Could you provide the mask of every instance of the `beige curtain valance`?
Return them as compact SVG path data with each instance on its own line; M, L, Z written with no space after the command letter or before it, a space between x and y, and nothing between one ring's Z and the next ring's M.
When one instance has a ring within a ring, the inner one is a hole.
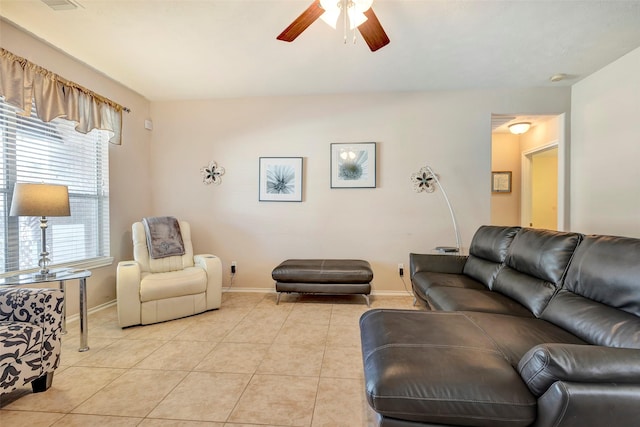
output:
M4 96L6 102L20 109L26 117L31 114L32 99L35 103L37 116L44 122L48 122L58 117L62 117L66 119L77 123L76 130L85 134L94 129L106 130L113 134L109 141L114 144L121 144L122 120L122 112L126 108L83 87L67 80L0 47L0 96Z

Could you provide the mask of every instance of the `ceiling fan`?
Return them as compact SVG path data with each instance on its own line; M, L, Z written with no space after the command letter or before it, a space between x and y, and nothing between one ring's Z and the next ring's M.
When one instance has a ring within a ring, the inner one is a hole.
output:
M312 4L281 33L276 39L289 42L294 40L308 27L319 18L325 21L335 29L340 14L344 11L345 35L345 44L346 38L347 17L350 24L350 29L358 29L371 51L375 51L389 44L390 40L381 25L377 17L371 8L372 0L314 0Z

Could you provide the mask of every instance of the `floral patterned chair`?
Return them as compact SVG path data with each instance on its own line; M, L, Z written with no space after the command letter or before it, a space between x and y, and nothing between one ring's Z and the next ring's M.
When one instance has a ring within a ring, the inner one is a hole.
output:
M7 393L31 383L33 393L45 391L51 386L54 370L59 366L61 350L62 312L64 300L63 291L56 289L0 288L0 395Z

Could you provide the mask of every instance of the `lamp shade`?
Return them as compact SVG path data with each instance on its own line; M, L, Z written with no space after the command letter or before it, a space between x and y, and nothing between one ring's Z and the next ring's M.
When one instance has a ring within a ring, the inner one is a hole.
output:
M68 187L63 185L20 183L16 183L14 189L10 213L10 216L39 216L43 217L58 216L70 216L70 208L68 192Z

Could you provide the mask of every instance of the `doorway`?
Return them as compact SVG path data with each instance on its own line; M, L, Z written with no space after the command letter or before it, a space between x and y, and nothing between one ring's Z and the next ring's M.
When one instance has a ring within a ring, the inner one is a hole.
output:
M491 225L515 225L556 230L566 230L565 207L567 193L565 193L566 172L565 115L534 115L526 116L493 114L492 119L492 171L512 171L511 191L507 193L491 193ZM519 121L532 122L532 126L526 134L515 135L509 133L508 124Z
M522 213L521 224L529 227L553 230L558 230L558 144L555 142L544 147L523 153L522 178Z

